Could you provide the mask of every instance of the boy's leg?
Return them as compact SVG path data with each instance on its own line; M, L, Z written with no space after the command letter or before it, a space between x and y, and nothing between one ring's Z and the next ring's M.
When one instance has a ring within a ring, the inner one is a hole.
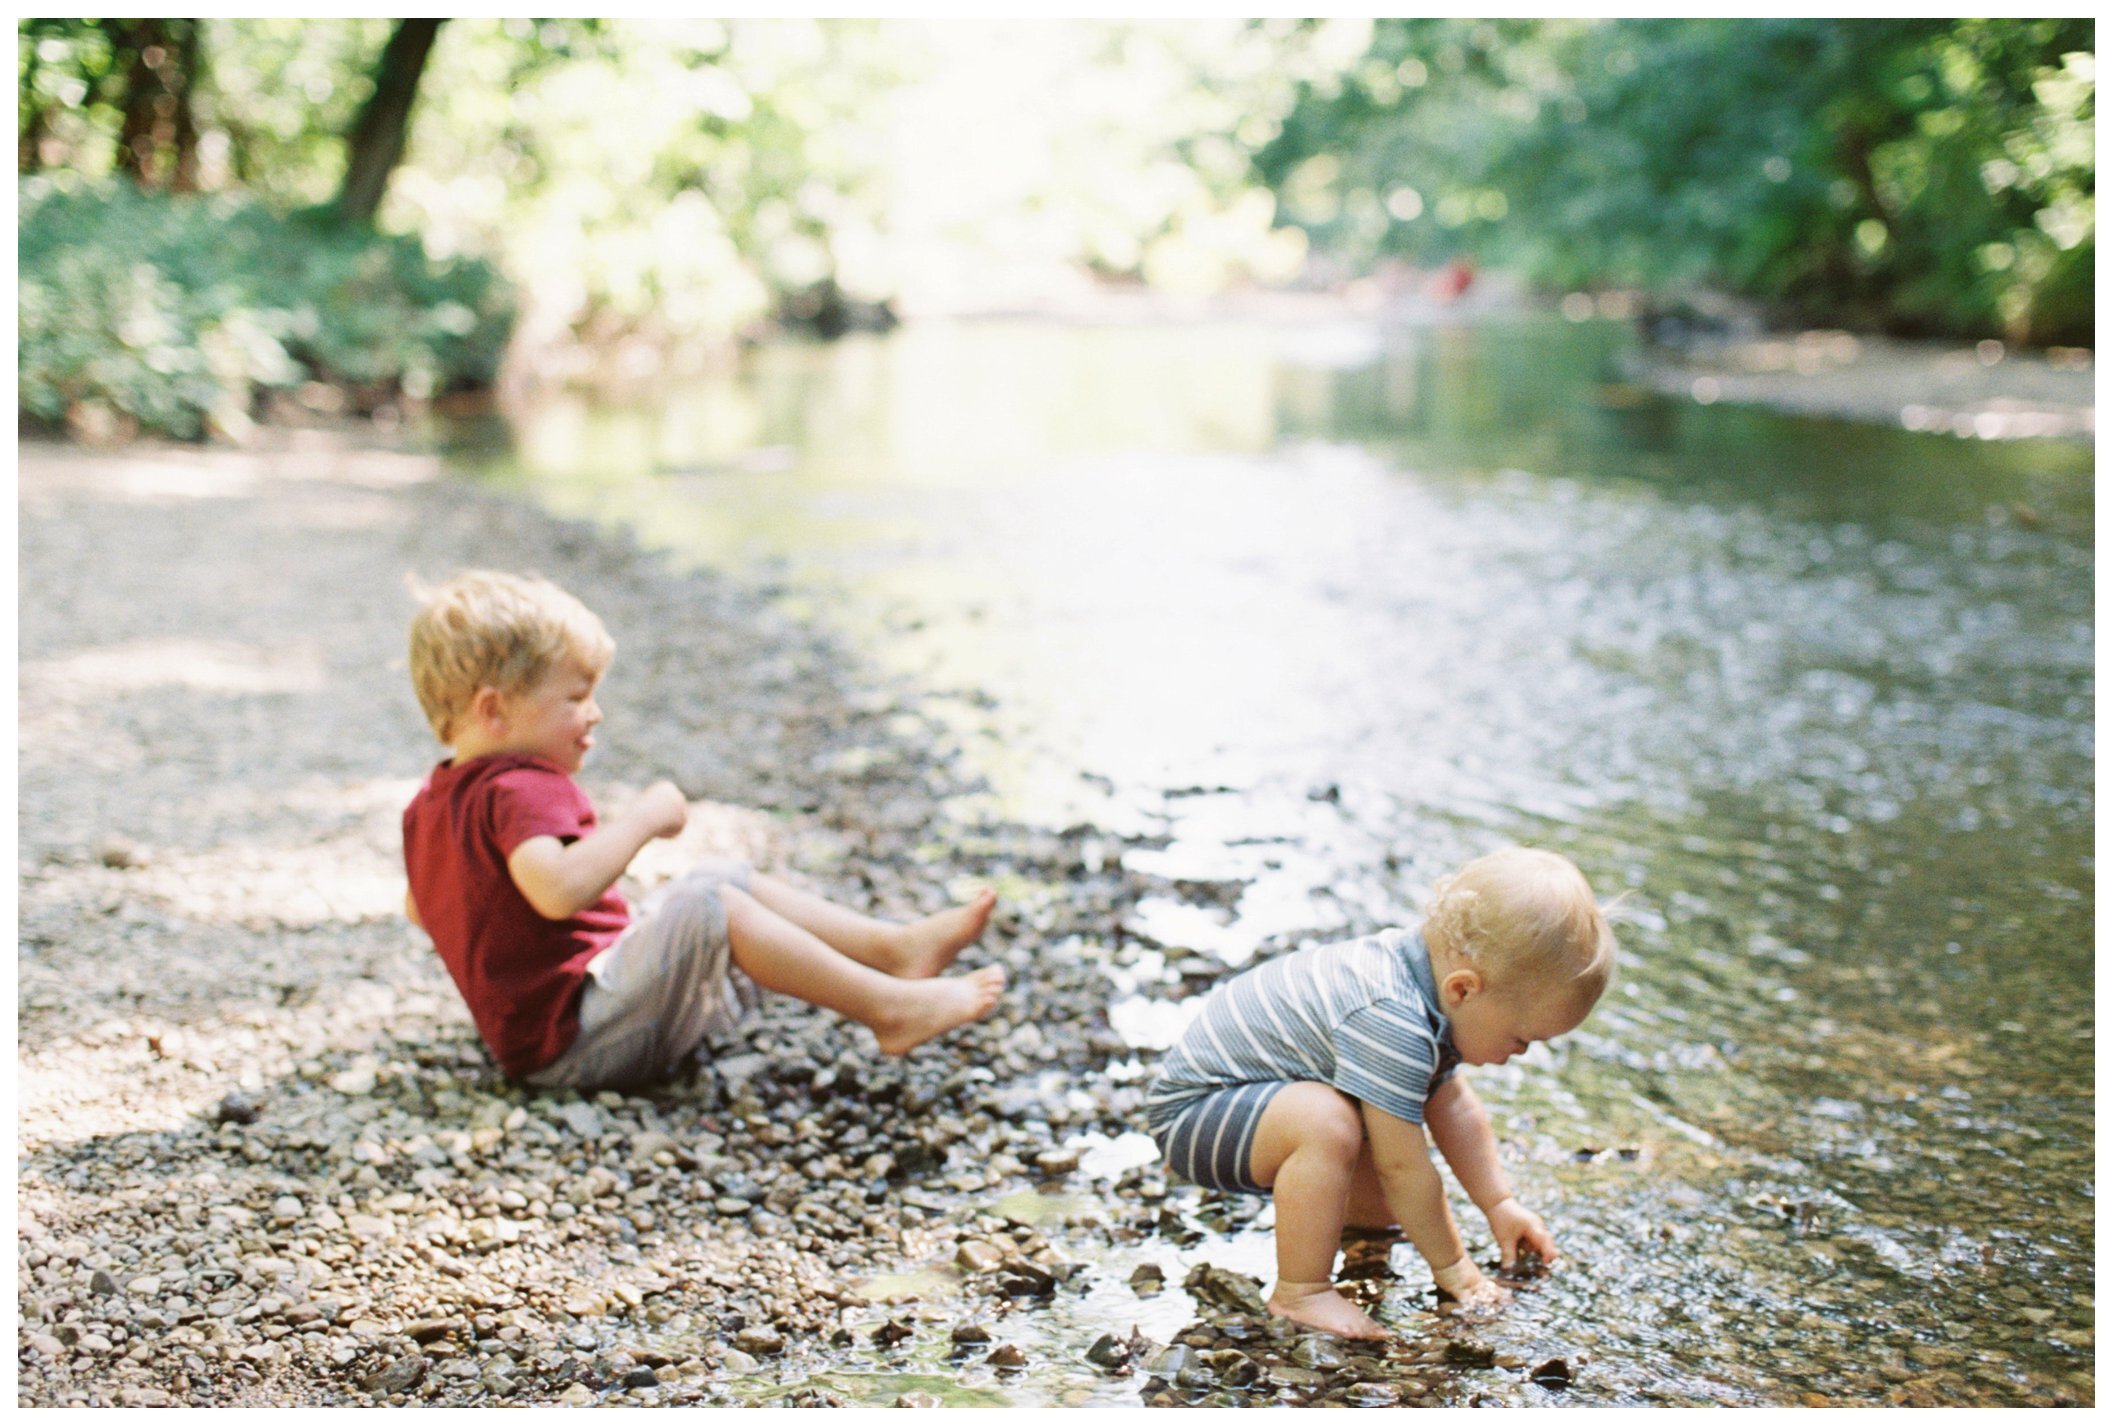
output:
M1276 1209L1276 1250L1279 1279L1267 1303L1272 1314L1347 1337L1382 1338L1386 1331L1333 1287L1334 1266L1364 1139L1363 1118L1357 1102L1328 1085L1310 1081L1290 1085L1274 1095L1258 1124L1249 1160L1255 1181L1272 1190Z
M900 978L925 978L938 975L982 933L996 899L995 892L986 888L966 903L907 924L896 924L863 915L759 872L751 877L750 893L766 907L860 964Z
M991 967L960 976L911 980L898 979L838 952L811 932L773 910L756 897L728 885L720 891L728 912L729 942L734 960L758 985L837 1012L874 1030L883 1051L895 1055L990 1012L1005 984L1003 969Z
M1369 1142L1362 1147L1352 1181L1345 1222L1348 1226L1363 1229L1386 1229L1400 1226L1385 1198Z

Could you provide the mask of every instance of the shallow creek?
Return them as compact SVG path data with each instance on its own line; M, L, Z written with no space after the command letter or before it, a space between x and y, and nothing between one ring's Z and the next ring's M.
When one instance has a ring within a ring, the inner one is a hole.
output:
M1154 879L1106 956L1111 1023L1134 1045L1133 1078L1178 1031L1197 970L1407 919L1428 882L1467 856L1514 839L1561 849L1623 905L1621 981L1576 1035L1477 1072L1522 1199L1548 1218L1567 1262L1472 1329L1435 1315L1412 1247L1363 1251L1365 1287L1413 1343L1472 1339L1494 1356L1405 1372L1422 1390L1350 1401L2017 1403L2093 1400L2093 500L2088 446L1978 442L1655 399L1617 382L1621 328L1529 318L1481 327L963 324L756 353L738 369L637 408L550 401L509 430L451 432L461 468L778 590L924 692L989 788L953 805L934 842L996 822L1091 830L1087 852ZM1151 1372L1111 1375L1084 1358L1103 1333L1168 1342L1200 1314L1181 1284L1198 1262L1270 1279L1267 1207L1172 1190L1157 1230L1127 1242L1109 1185L1153 1156L1148 1141L1096 1133L1062 1182L934 1203L1035 1225L1084 1268L1006 1322L1028 1365L1005 1371L950 1351L944 1329L884 1350L869 1335L891 1313L956 1312L970 1285L945 1256L864 1288L876 1311L817 1371L760 1369L742 1388L751 1400L814 1389L877 1405L916 1390L959 1404L1135 1404ZM1525 1368L1562 1355L1570 1383L1535 1382ZM1149 1260L1168 1286L1140 1297L1128 1279Z

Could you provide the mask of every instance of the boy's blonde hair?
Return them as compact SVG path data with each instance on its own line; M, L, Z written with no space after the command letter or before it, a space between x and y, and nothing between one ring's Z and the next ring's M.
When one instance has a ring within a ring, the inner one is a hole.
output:
M1476 965L1497 989L1532 979L1549 986L1567 985L1575 1003L1591 1004L1612 981L1616 944L1605 914L1579 869L1565 857L1548 851L1513 846L1475 859L1434 886L1426 907L1425 940Z
M526 690L569 656L598 677L607 669L615 647L600 619L573 596L540 577L473 569L458 574L436 589L411 584L422 605L410 628L409 665L416 696L439 741L452 746L455 725L481 687L491 687L509 696Z

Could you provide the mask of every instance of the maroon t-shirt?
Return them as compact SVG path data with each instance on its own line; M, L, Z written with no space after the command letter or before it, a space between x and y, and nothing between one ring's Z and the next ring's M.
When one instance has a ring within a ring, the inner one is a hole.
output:
M506 859L530 837L552 835L569 844L597 826L593 806L568 775L544 759L524 754L497 754L436 766L403 815L404 856L414 906L465 1000L481 1036L507 1075L518 1079L553 1062L575 1040L586 964L628 925L630 909L613 886L592 906L567 920L553 921L537 913L514 884Z

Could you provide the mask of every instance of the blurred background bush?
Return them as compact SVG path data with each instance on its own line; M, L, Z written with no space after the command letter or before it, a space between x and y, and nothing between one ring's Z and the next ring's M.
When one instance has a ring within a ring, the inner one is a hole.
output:
M1321 285L1442 264L1507 268L1553 288L1729 292L1781 320L1911 334L2082 344L2092 340L2094 31L2089 20L1151 21L26 20L18 28L22 410L32 420L137 426L184 436L241 429L274 390L327 388L353 410L491 385L503 351L539 376L649 375L780 326L834 333L921 313L1053 306L1112 281L1191 299L1246 285Z

